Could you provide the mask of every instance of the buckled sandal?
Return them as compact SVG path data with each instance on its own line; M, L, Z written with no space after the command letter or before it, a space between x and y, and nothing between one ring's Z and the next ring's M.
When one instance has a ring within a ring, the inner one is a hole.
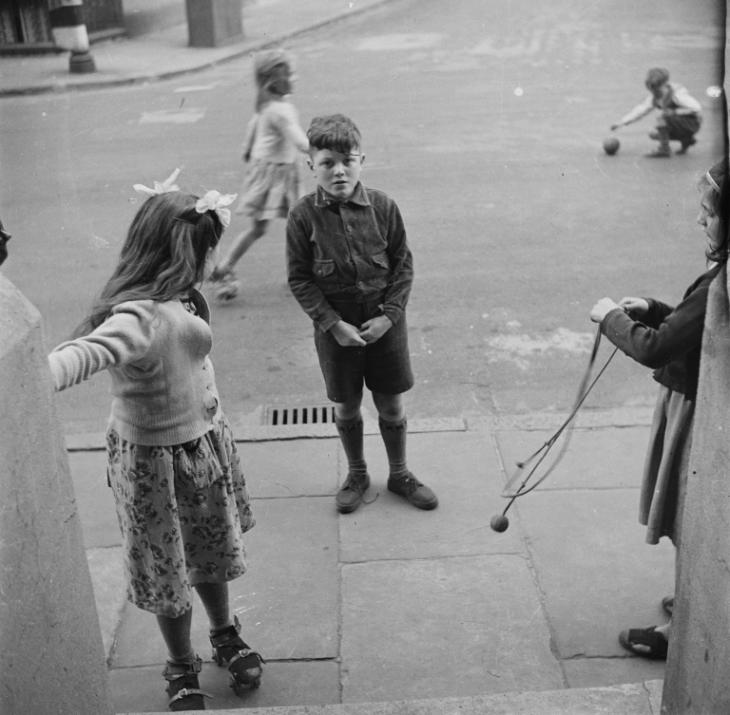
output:
M223 302L227 302L232 300L237 297L240 291L240 283L232 269L221 271L215 268L208 280L212 287L216 300Z
M664 634L656 631L656 626L640 629L631 629L620 632L618 639L620 644L626 649L636 655L653 660L666 660L668 651L668 640Z
M243 690L259 688L262 674L262 665L265 661L260 654L249 647L239 636L241 628L238 618L234 616L234 624L211 634L210 641L213 648L213 659L219 667L228 667L231 679L230 685L236 694L240 695Z
M204 697L213 697L199 688L198 674L202 668L202 659L196 655L194 661L188 664L179 664L168 661L162 676L169 682L166 691L169 697L168 706L171 711L205 710Z

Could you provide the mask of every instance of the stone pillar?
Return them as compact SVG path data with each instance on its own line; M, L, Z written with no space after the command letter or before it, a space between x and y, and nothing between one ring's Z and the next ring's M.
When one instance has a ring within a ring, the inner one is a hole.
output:
M240 40L243 36L242 11L242 0L186 0L186 11L189 34L189 46L194 47L216 47Z
M83 13L83 0L49 0L49 14L54 43L61 49L70 50L69 71L73 73L88 73L95 72L96 68L93 58L89 51L89 40Z
M695 414L687 493L682 525L682 540L678 558L677 588L669 652L665 675L661 713L689 715L693 713L730 713L730 690L726 684L730 667L730 503L730 302L728 294L727 270L723 269L710 287L704 333L699 387Z
M0 273L0 517L0 713L26 713L36 715L110 715L112 711L104 651L63 438L54 407L52 386L42 337L40 314Z
M682 525L681 545L678 555L674 613L663 690L661 711L663 715L700 715L730 712L730 690L727 684L730 671L730 494L730 290L726 265L710 286L705 319L698 391L695 412L687 488ZM727 45L718 52L720 61L724 53L725 67L730 59L730 49ZM727 100L723 99L725 133L729 121ZM730 229L730 211L726 204L725 230ZM722 199L728 201L728 177ZM727 27L727 10L720 21ZM727 135L723 150L728 151Z

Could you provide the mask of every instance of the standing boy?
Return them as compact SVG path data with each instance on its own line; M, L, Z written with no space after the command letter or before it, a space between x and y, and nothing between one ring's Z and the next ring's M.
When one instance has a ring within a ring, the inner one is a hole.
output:
M407 422L401 395L413 386L405 312L413 277L412 260L401 215L395 202L382 192L364 187L359 180L364 157L361 151L361 134L352 120L340 114L313 118L307 134L310 146L309 164L317 185L315 191L302 198L290 211L287 224L288 281L293 294L314 324L314 340L329 399L334 403L336 425L348 463L348 476L336 496L336 507L341 514L356 510L371 482L364 457L361 407L363 384L371 390L389 463L388 489L422 509L434 509L438 503L437 496L408 470L406 460Z
M650 93L641 103L637 105L616 123L611 126L611 131L634 122L656 109L660 112L655 131L649 134L650 138L660 141L657 149L646 155L653 158L671 157L670 140L680 141L681 146L676 154L684 154L690 146L696 143L695 135L701 126L701 104L690 95L684 86L669 81L669 72L663 68L652 68L647 73L645 84Z

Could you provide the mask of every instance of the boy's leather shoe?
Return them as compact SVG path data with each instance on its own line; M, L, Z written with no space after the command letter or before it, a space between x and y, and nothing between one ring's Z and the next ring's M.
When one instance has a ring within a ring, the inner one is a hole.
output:
M370 479L368 474L357 475L348 472L348 476L336 495L336 506L339 513L350 513L356 510L360 506L364 494L370 486Z
M430 488L423 484L410 472L406 472L405 474L396 476L390 476L387 485L388 490L403 497L412 504L418 508L426 510L435 509L438 505L438 500L435 494Z

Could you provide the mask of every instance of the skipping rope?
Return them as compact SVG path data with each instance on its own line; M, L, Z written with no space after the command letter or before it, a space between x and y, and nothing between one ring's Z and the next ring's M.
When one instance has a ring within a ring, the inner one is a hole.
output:
M547 479L562 459L567 449L573 429L573 421L579 410L598 380L605 371L618 350L615 348L593 378L591 377L601 341L601 332L598 326L588 365L580 382L574 404L566 419L550 438L538 449L524 460L516 463L516 469L505 486L501 496L509 500L503 512L494 516L491 520L491 527L494 531L503 532L508 528L509 522L506 515L515 500L531 492ZM565 431L565 437L560 450L549 465L539 477L535 476L553 446ZM514 485L529 467L518 488L514 489Z

